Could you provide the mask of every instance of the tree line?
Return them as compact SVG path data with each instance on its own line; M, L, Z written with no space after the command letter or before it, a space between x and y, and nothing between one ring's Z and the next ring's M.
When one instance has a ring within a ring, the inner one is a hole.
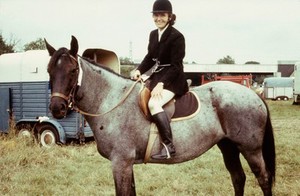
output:
M12 53L16 52L16 47L19 41L18 41L14 39L9 39L11 40L4 39L4 38L1 33L0 36L0 55L3 54L8 53ZM24 45L22 49L24 51L32 50L36 50L40 49L41 50L46 49L46 47L43 38L38 38L37 40L30 42Z

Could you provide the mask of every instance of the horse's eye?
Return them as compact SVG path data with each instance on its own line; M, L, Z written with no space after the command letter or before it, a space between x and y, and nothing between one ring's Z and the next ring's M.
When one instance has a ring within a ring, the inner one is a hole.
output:
M74 69L70 72L72 72L72 74L76 74L78 71L78 69Z

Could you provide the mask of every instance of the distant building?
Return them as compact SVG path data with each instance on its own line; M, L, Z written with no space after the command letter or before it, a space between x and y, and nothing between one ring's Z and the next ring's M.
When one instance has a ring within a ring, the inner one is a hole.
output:
M207 78L209 78L211 74L226 75L250 75L250 73L253 77L253 80L259 83L263 82L264 77L269 77L273 76L278 75L278 65L276 64L185 64L184 67L184 72L186 73L186 77L192 80L192 85L201 85L201 78L203 74Z
M281 77L289 77L294 73L294 69L296 62L300 61L300 60L282 60L278 61L278 72L282 73L281 74Z
M273 74L278 71L278 65L274 64L185 64L184 67L184 71L187 73L232 73L247 74L260 73L269 74Z

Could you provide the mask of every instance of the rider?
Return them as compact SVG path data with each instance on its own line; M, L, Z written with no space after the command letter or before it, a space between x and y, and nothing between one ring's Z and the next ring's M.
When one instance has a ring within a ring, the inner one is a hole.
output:
M176 152L173 144L172 133L169 120L162 107L173 98L176 96L180 96L184 94L188 91L188 87L183 70L183 59L185 55L185 40L183 35L176 29L173 26L175 22L176 16L172 11L172 6L169 0L156 0L153 5L153 17L155 25L158 29L152 31L149 38L148 51L142 62L134 72L133 75L133 79L138 79L140 75L146 72L153 66L152 73L147 82L149 83L148 87L152 93L148 105L152 118L158 129L162 140L163 148L160 153L152 156L153 159L168 159L175 155Z

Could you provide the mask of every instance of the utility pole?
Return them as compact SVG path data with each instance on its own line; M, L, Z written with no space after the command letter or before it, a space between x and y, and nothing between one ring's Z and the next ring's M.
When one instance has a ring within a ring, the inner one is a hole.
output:
M132 41L130 41L129 44L129 58L131 62L133 62L133 58L132 49Z

